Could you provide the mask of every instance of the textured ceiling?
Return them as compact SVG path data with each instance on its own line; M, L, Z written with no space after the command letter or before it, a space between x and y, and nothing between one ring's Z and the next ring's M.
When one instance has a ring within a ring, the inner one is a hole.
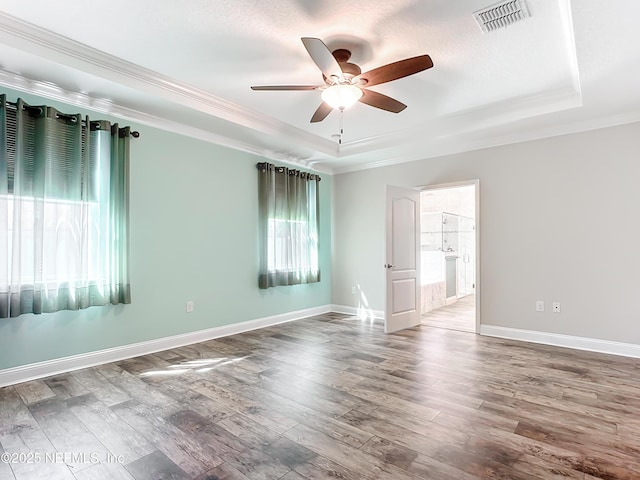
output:
M527 0L531 16L521 22L485 35L474 21L473 12L493 3L475 0L451 0L251 1L192 0L178 4L167 0L114 0L98 7L69 0L0 0L0 83L17 88L267 156L335 172L414 159L627 122L640 119L640 37L634 20L640 13L638 0ZM387 63L426 53L434 60L433 69L370 88L409 105L398 115L359 104L344 112L344 133L342 146L332 136L339 131L339 112L332 112L321 124L308 122L321 101L319 91L285 92L255 92L250 85L321 84L323 78L299 39L304 36L320 37L331 48L348 48L353 52L351 60L365 71Z

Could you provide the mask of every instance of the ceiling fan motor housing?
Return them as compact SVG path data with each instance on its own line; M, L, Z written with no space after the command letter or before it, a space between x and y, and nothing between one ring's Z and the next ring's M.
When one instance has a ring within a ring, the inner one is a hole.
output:
M361 74L362 72L360 67L353 63L348 62L351 56L351 51L344 49L338 49L331 52L338 63L343 73L344 79L347 81L343 83L351 83L351 79ZM327 85L332 85L339 82L335 79L329 79L323 73L323 79Z

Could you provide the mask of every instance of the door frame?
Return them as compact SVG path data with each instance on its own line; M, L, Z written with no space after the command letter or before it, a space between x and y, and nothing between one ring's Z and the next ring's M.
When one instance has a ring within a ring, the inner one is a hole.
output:
M475 308L475 333L480 335L481 319L481 285L480 280L481 260L480 224L480 183L479 179L430 185L424 185L416 187L421 191L443 190L468 186L475 186L475 243Z

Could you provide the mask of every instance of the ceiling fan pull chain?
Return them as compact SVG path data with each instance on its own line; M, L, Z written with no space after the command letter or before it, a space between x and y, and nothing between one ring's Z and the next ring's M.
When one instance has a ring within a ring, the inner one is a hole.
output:
M339 127L340 131L339 136L339 145L342 145L343 129L344 109L340 109L340 114Z

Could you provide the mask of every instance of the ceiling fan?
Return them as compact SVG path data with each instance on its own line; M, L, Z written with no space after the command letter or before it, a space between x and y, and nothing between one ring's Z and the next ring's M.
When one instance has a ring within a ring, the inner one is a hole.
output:
M338 49L331 52L321 39L308 37L302 37L302 41L310 56L323 74L324 85L288 85L252 86L251 90L264 91L320 90L323 102L314 113L310 121L313 123L323 121L333 109L344 110L358 101L365 104L390 112L398 113L405 109L406 105L390 97L368 89L370 87L402 78L433 67L433 63L429 55L422 55L405 59L385 65L363 73L358 65L349 62L351 51L344 49Z

